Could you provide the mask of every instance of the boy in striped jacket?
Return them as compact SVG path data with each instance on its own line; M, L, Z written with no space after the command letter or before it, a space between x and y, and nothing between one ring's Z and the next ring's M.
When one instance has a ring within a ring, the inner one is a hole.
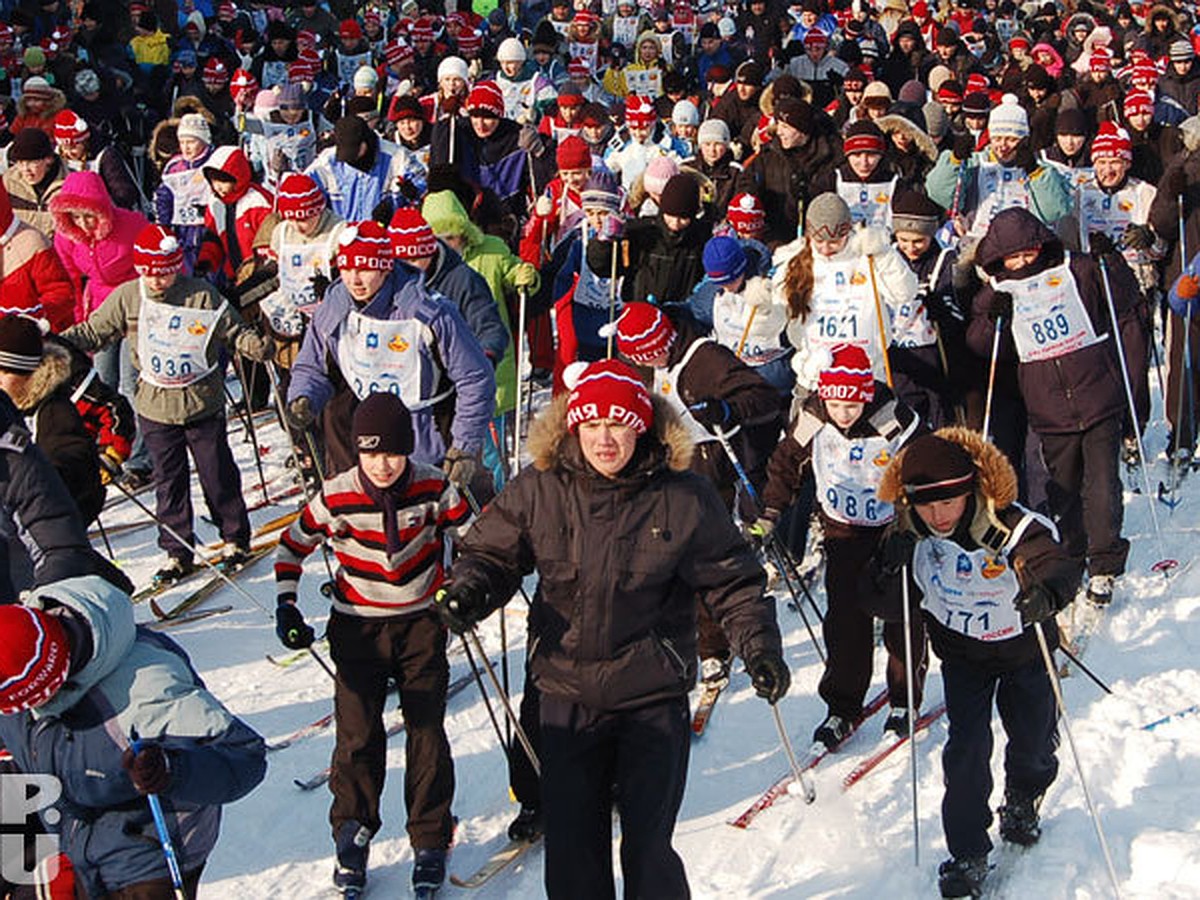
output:
M454 786L453 766L443 725L448 679L445 631L432 608L433 596L444 579L446 536L464 529L470 517L468 506L440 468L410 460L415 438L409 412L397 395L379 391L360 403L353 416L353 438L359 465L328 479L281 539L275 568L278 594L277 633L287 647L300 650L312 644L314 633L295 604L303 559L327 539L338 562L327 634L337 673L335 692L336 743L329 786L334 796L330 817L337 854L333 883L345 893L364 887L369 843L381 825L379 805L386 767L386 739L382 716L390 677L397 682L406 731L405 796L410 840L415 852L414 886L436 886L442 883L453 824L450 809Z

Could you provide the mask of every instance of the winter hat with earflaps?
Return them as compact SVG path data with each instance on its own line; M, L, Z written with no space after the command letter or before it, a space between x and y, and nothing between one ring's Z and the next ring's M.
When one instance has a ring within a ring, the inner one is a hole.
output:
M836 193L827 192L818 196L810 203L805 216L805 228L807 236L812 240L835 241L849 235L852 227L852 218L846 202Z
M70 650L65 629L57 618L42 611L15 604L0 605L0 715L13 715L42 705L52 698L67 680L70 667Z
M644 434L653 425L653 407L649 391L633 369L619 360L604 360L588 364L572 362L564 373L564 382L569 391L567 410L567 428L572 432L576 431L581 423L605 418L632 427L637 434Z

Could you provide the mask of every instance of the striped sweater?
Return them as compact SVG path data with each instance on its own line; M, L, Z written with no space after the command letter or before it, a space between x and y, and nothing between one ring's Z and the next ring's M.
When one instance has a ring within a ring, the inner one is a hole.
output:
M363 491L357 466L325 481L319 494L314 496L281 538L274 567L279 597L295 596L303 560L327 538L337 561L333 607L346 614L371 617L414 612L430 608L434 593L444 580L445 532L457 533L464 529L470 518L469 507L439 468L409 460L405 493L397 502L401 548L398 553L388 555L380 507Z

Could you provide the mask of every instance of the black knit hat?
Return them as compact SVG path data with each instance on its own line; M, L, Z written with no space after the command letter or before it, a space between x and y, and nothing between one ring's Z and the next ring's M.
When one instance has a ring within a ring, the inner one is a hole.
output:
M0 370L24 374L32 372L37 369L42 359L43 351L43 333L36 319L23 315L7 315L0 318Z
M688 174L681 173L673 176L668 180L662 192L659 205L660 211L664 214L684 218L693 218L698 214L700 205L699 184L695 178Z
M360 403L354 412L352 428L354 445L358 452L375 452L405 455L411 454L415 443L411 415L408 409L397 395L382 391L373 393Z
M1086 116L1083 110L1076 107L1067 108L1058 110L1055 121L1055 135L1062 135L1087 136L1089 131Z
M931 237L935 235L944 212L942 208L923 194L913 190L898 189L892 199L892 232L911 232Z
M805 134L811 134L813 129L814 113L811 105L806 101L789 96L785 96L775 103L775 117L778 121L788 125Z
M901 466L901 478L904 492L909 502L914 505L929 503L971 493L975 485L977 471L972 457L962 445L933 434L927 434L915 440L905 449Z
M27 127L18 132L9 145L8 152L8 159L13 162L22 161L32 161L50 158L55 155L54 146L48 134L40 128L34 127Z

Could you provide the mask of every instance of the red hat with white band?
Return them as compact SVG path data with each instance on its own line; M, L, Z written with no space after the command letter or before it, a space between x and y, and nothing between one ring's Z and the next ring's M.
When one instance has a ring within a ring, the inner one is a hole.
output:
M178 273L183 267L183 254L179 241L170 229L161 225L151 224L143 228L136 237L133 249L133 261L135 270L141 276L163 276Z
M349 224L339 235L335 262L339 270L352 269L391 270L394 264L390 240L387 230L377 222L368 220Z

